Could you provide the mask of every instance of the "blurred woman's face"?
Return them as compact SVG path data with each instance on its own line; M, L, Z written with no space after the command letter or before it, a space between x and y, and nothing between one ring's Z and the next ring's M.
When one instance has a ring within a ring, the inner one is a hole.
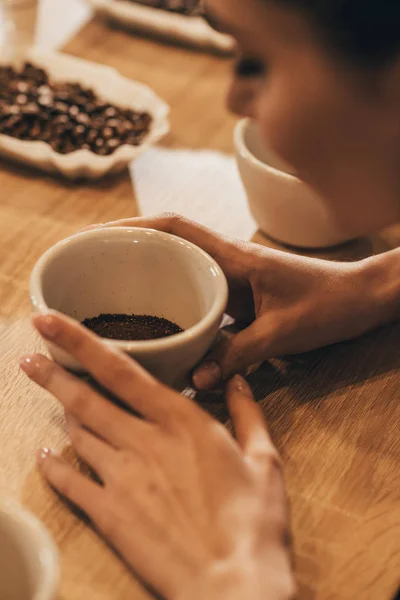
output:
M363 70L333 56L326 48L315 30L303 15L272 0L207 0L206 5L211 19L222 29L232 34L237 42L239 56L228 98L229 108L239 115L251 117L258 121L265 141L277 154L293 167L298 176L312 186L329 201L340 221L353 226L368 215L374 215L376 228L383 226L400 218L400 69L396 64L375 72Z

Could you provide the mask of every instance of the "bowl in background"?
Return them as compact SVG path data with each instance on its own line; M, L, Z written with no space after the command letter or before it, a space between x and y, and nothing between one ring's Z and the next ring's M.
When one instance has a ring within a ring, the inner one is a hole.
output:
M34 516L16 504L0 500L0 599L5 600L55 600L59 577L58 551L50 535L42 523Z
M155 5L144 5L124 0L88 0L98 14L105 16L113 22L130 28L134 31L148 33L168 40L181 42L188 45L202 49L230 55L234 52L235 42L231 36L216 31L200 16L188 16L161 9Z
M216 262L200 248L176 236L148 229L117 227L94 229L77 234L58 243L47 251L38 261L31 275L31 300L35 309L42 313L54 309L79 321L106 313L150 315L169 319L185 330L170 337L147 341L119 341L104 339L106 343L129 354L163 382L179 387L191 370L209 349L217 334L227 302L228 288L225 276ZM49 344L50 352L56 361L68 368L79 371L83 368L69 356Z
M358 237L360 231L354 232L339 223L328 203L295 175L292 169L273 153L265 144L261 137L258 125L249 119L243 119L237 124L234 135L234 141L237 163L247 196L250 210L261 230L268 236L286 245L305 248L321 248L333 246Z
M0 134L0 156L13 160L48 173L60 175L71 180L95 180L107 175L119 173L151 147L160 141L169 132L169 106L150 88L146 85L123 76L113 68L59 52L50 52L31 47L26 56L26 60L43 69L48 73L51 80L56 83L78 83L86 88L90 88L104 101L118 107L148 112L152 118L149 132L138 146L125 144L116 149L111 155L101 156L85 149L81 149L65 154L61 154L53 149L50 144L39 140L22 140L10 135ZM0 56L0 64L10 64ZM13 66L21 66L19 62Z

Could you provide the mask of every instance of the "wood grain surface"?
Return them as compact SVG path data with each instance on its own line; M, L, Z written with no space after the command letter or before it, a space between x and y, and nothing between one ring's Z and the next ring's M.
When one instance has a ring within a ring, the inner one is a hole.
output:
M400 402L400 325L392 325L352 342L341 344L286 361L271 361L250 377L257 397L264 406L274 439L284 458L287 485L292 506L295 558L301 600L390 600L400 582ZM139 600L151 597L117 557L83 520L46 487L35 469L34 455L37 448L47 444L74 458L67 445L62 412L54 400L28 382L18 371L17 360L21 354L42 347L29 324L28 278L34 262L47 247L89 223L137 215L134 189L129 174L93 184L72 184L20 167L0 162L0 495L19 499L46 523L61 550L62 578L58 600ZM163 144L170 147L203 148L230 151L234 120L225 111L223 99L231 68L227 60L134 37L124 31L110 28L100 20L93 20L66 49L72 54L117 67L122 73L150 84L172 106L172 132ZM327 258L353 260L394 247L400 243L400 225L377 235L322 254ZM224 419L224 409L218 397L203 398L206 407ZM274 246L259 233L255 241Z

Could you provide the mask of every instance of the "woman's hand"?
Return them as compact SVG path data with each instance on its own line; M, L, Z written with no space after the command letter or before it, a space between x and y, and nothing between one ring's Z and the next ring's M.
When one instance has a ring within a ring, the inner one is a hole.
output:
M236 442L225 428L194 403L155 380L129 357L110 348L91 332L71 320L51 312L45 316L34 316L34 324L41 335L77 359L96 380L143 418L135 416L109 402L92 388L41 355L25 356L20 365L31 379L57 397L71 417L70 438L77 453L98 474L101 484L87 478L49 451L41 451L39 458L40 468L51 485L61 494L85 511L97 527L142 579L167 599L191 600L236 599L292 599L294 587L288 548L288 512L280 460L268 434L263 415L244 380L238 376L228 383L227 400L236 434Z
M213 256L226 274L230 290L228 313L237 320L247 323L248 327L235 336L223 341L211 351L205 362L196 369L193 378L194 385L199 389L210 389L233 374L241 371L272 356L280 356L299 353L358 336L393 317L394 308L385 310L383 299L379 295L381 277L377 269L364 267L369 266L368 260L355 263L340 263L302 257L252 244L224 238L197 224L175 215L162 215L152 218L127 219L100 226L128 226L153 228L174 234L194 243ZM398 291L397 302L392 300L393 307L398 306ZM396 264L396 255L391 261ZM399 262L397 252L397 272Z

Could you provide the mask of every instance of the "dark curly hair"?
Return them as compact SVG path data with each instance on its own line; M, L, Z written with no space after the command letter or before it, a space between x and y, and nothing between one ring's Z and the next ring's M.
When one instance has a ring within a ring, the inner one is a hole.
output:
M371 66L385 64L396 58L400 53L400 0L272 0L275 4L287 7L301 12L316 25L324 42L336 53L356 62Z

